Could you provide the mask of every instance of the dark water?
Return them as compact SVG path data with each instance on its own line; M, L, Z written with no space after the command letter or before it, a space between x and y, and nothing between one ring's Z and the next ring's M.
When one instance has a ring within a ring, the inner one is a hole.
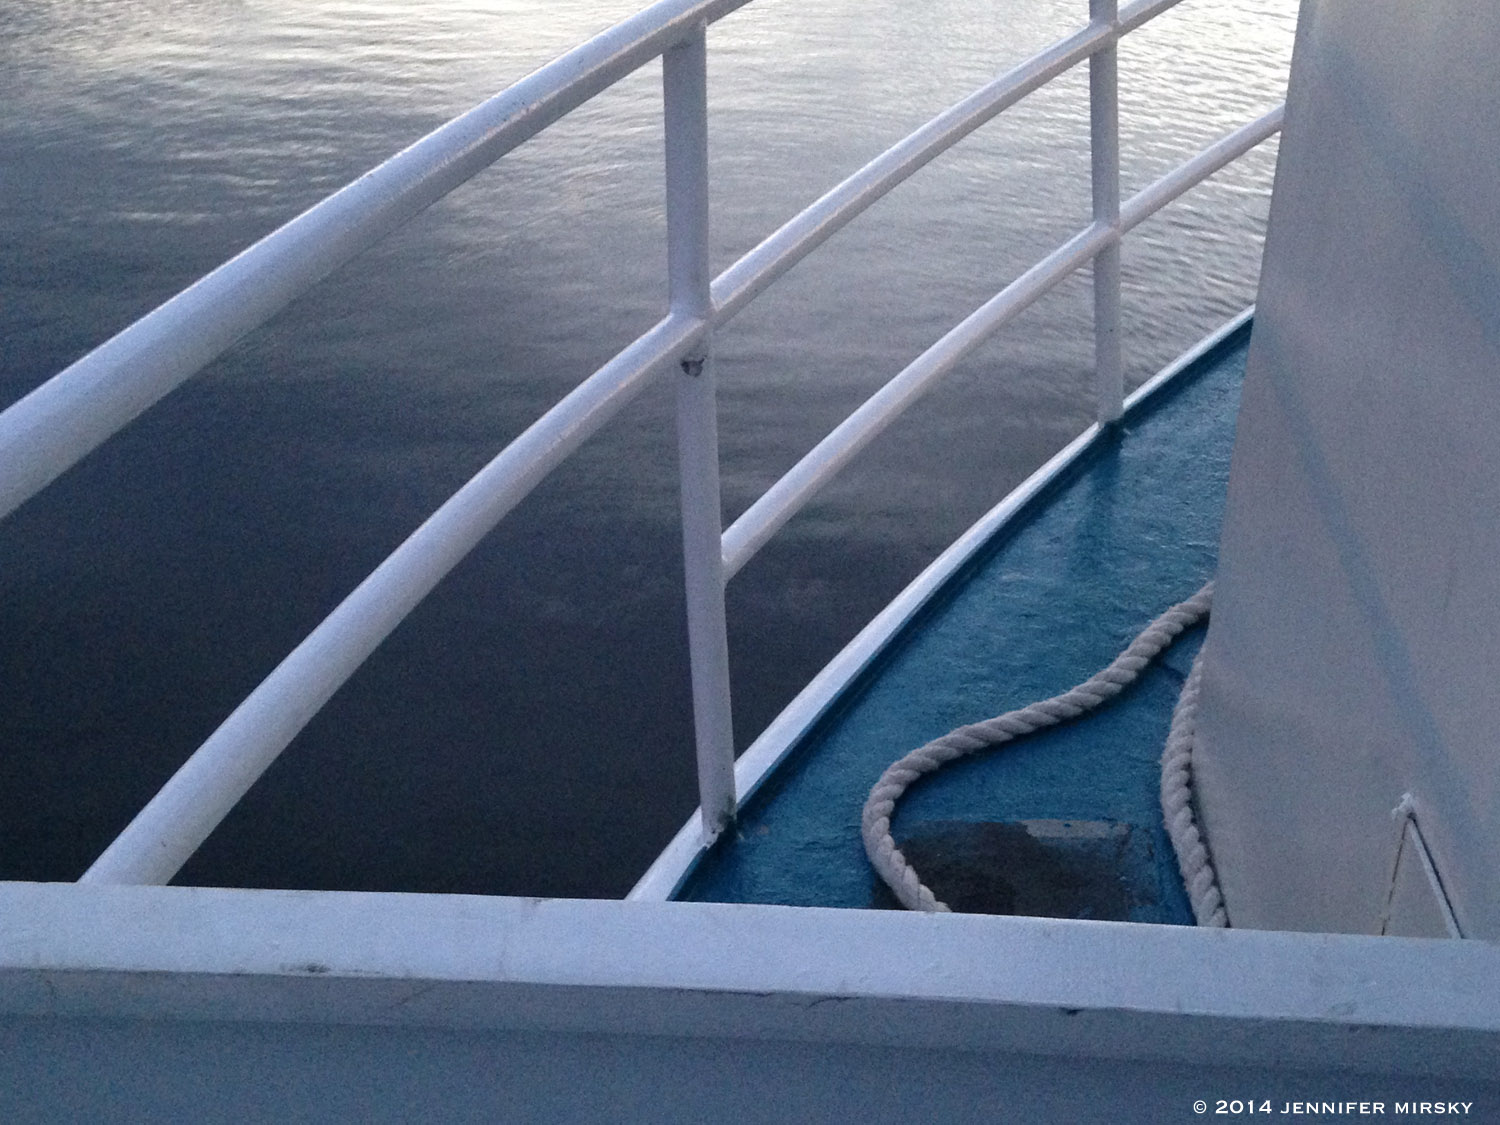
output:
M153 792L295 643L433 508L541 412L660 315L665 297L658 70L629 79L341 270L0 525L0 878L74 879ZM591 896L623 893L694 806L670 394L655 387L549 480L452 575L300 736L183 872L182 882ZM228 256L396 149L634 9L629 0L473 3L8 0L0 14L0 405L10 402ZM945 330L1087 219L1087 131L1081 70L1026 102L877 206L738 319L718 342L726 523L867 395ZM872 447L733 581L729 592L737 735L743 746L844 642L947 542L1088 421L1088 279L1080 277L1022 316ZM715 268L723 268L797 209L950 102L1083 21L1084 0L929 0L925 3L763 0L710 32ZM1290 46L1293 0L1195 0L1122 48L1127 193L1277 100ZM1274 144L1175 206L1126 242L1127 357L1137 382L1252 298Z

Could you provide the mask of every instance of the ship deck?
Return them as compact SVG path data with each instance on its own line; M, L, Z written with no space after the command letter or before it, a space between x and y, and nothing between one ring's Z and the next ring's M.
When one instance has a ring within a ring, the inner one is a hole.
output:
M860 814L870 787L892 760L947 731L1061 692L1106 665L1152 617L1196 591L1214 570L1238 402L1250 332L1246 322L1129 411L1060 476L1007 522L898 634L742 807L737 827L704 855L676 893L685 900L863 908L894 903L867 865L860 838ZM959 910L1192 924L1159 807L1159 760L1177 694L1203 635L1193 629L1118 698L1090 716L956 763L916 784L897 808L892 834L935 892Z

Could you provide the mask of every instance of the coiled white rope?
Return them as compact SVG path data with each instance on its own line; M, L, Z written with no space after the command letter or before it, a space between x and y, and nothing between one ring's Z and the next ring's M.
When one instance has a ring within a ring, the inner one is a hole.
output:
M947 912L950 908L936 898L895 844L890 827L895 804L915 781L952 761L1074 718L1101 705L1139 677L1142 670L1186 630L1206 616L1210 610L1213 584L1209 582L1197 593L1158 616L1108 667L1063 694L953 731L913 751L887 768L869 794L862 816L862 837L871 865L903 905L912 910ZM1198 924L1222 927L1228 924L1211 861L1194 821L1190 801L1190 758L1195 729L1201 652L1179 699L1163 759L1162 797L1165 820Z

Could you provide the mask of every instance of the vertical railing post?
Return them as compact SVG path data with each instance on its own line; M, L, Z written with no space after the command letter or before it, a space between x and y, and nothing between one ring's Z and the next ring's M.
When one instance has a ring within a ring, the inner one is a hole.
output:
M1119 142L1117 49L1115 41L1089 58L1091 166L1093 222L1114 228L1117 238L1095 256L1093 264L1096 397L1097 418L1103 424L1121 417L1124 397L1122 352L1119 328L1121 304ZM1118 25L1117 0L1090 0L1090 22Z
M721 539L722 530L715 387L710 328L699 349L683 361L676 383L681 512L693 704L700 800L705 835L713 838L735 817L734 759ZM663 55L663 69L669 280L671 310L711 323L707 141L706 22Z

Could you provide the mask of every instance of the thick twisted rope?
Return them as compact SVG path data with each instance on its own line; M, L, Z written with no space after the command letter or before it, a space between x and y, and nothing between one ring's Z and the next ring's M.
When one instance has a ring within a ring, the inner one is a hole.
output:
M1136 679L1147 665L1185 631L1208 614L1212 597L1212 581L1188 599L1167 610L1144 629L1112 663L1085 682L1057 696L981 722L960 727L911 752L887 768L869 794L862 816L862 837L871 864L905 908L932 912L947 912L950 908L935 897L896 845L889 829L896 802L916 780L955 760L1080 716L1108 701ZM1213 870L1195 824L1187 797L1190 774L1183 747L1189 756L1196 719L1198 662L1189 677L1192 705L1185 709L1186 687L1176 710L1167 753L1173 754L1172 811L1167 813L1168 832L1177 851L1196 917L1205 925L1226 923L1205 921L1193 888L1202 887L1199 897L1223 914ZM1163 763L1164 809L1168 787L1166 754ZM1180 726L1183 737L1174 745Z
M1195 819L1191 803L1191 761L1196 735L1196 723L1203 657L1201 648L1194 661L1175 708L1166 745L1161 762L1161 801L1166 827L1198 926L1225 928L1229 924L1215 872Z

